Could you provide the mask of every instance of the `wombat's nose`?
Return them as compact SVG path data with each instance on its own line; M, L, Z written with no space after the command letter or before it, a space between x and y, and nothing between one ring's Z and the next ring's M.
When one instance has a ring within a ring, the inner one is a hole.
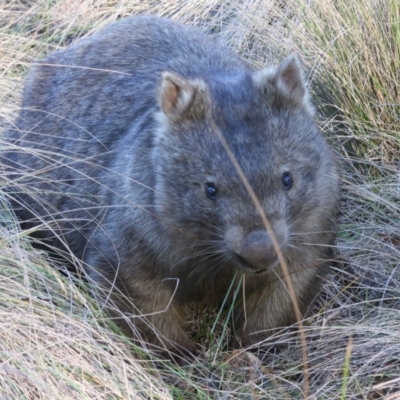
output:
M235 252L237 256L246 262L251 269L259 271L260 270L264 270L272 267L276 265L278 261L278 257L273 245L270 235L264 230L260 230L252 232L245 237L241 248L239 252ZM278 244L282 242L278 236L277 238Z

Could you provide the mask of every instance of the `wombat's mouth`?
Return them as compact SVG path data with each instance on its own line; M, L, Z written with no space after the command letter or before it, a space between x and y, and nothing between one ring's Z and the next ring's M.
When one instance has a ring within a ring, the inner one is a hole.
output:
M260 267L262 268L256 268L249 263L242 257L237 254L232 254L232 259L236 265L238 267L244 272L248 274L257 274L259 275L264 274L268 272L272 266L268 266L267 268Z

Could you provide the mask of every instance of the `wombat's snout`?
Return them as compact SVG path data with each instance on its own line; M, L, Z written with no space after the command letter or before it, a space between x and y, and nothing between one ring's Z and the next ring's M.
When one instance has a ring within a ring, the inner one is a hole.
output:
M255 230L245 235L243 231L240 227L235 227L228 230L226 237L231 254L231 258L238 267L249 273L259 273L266 272L277 265L278 261L278 257L270 235L266 230L262 229ZM285 229L275 229L274 234L280 249L283 251L286 246L287 237L287 233Z

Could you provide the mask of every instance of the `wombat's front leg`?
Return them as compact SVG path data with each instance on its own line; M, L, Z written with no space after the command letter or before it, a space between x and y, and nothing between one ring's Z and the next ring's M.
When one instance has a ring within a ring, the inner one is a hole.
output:
M286 286L286 282L283 277L271 274L266 276L246 276L245 283L245 300L242 299L237 302L235 312L235 324L236 336L234 340L234 346L248 346L263 340L274 333L275 329L285 327L296 322L293 301ZM301 311L304 311L304 304L309 304L310 299L305 300L304 296L313 298L316 292L311 288L316 286L315 281L317 278L315 271L309 270L303 270L303 271L291 274L291 277L297 298L297 303Z
M173 297L173 292L161 282L152 284L151 290L145 296L142 292L139 296L137 303L137 307L141 312L142 317L134 317L133 322L144 334L150 343L160 348L163 356L167 358L172 357L180 363L182 356L187 360L192 358L198 353L195 345L188 337L183 328L187 311L185 307L179 304Z
M135 276L125 277L123 271L132 270L121 267L119 276L115 280L115 274L110 273L110 267L98 270L91 269L89 273L90 278L97 284L96 296L105 307L107 311L121 328L125 334L142 345L148 347L166 358L172 358L179 363L183 363L197 354L196 346L188 337L182 328L187 310L176 301L169 281L158 280L154 277L150 279L140 275L140 271L135 271Z

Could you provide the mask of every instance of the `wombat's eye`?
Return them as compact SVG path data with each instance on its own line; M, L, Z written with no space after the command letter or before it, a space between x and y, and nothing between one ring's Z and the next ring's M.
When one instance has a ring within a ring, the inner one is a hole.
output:
M283 185L284 185L285 189L290 189L293 185L293 178L291 174L292 173L287 172L283 172L281 180Z
M206 182L205 188L206 194L211 200L215 200L217 194L217 190L214 184L209 182L207 184Z

